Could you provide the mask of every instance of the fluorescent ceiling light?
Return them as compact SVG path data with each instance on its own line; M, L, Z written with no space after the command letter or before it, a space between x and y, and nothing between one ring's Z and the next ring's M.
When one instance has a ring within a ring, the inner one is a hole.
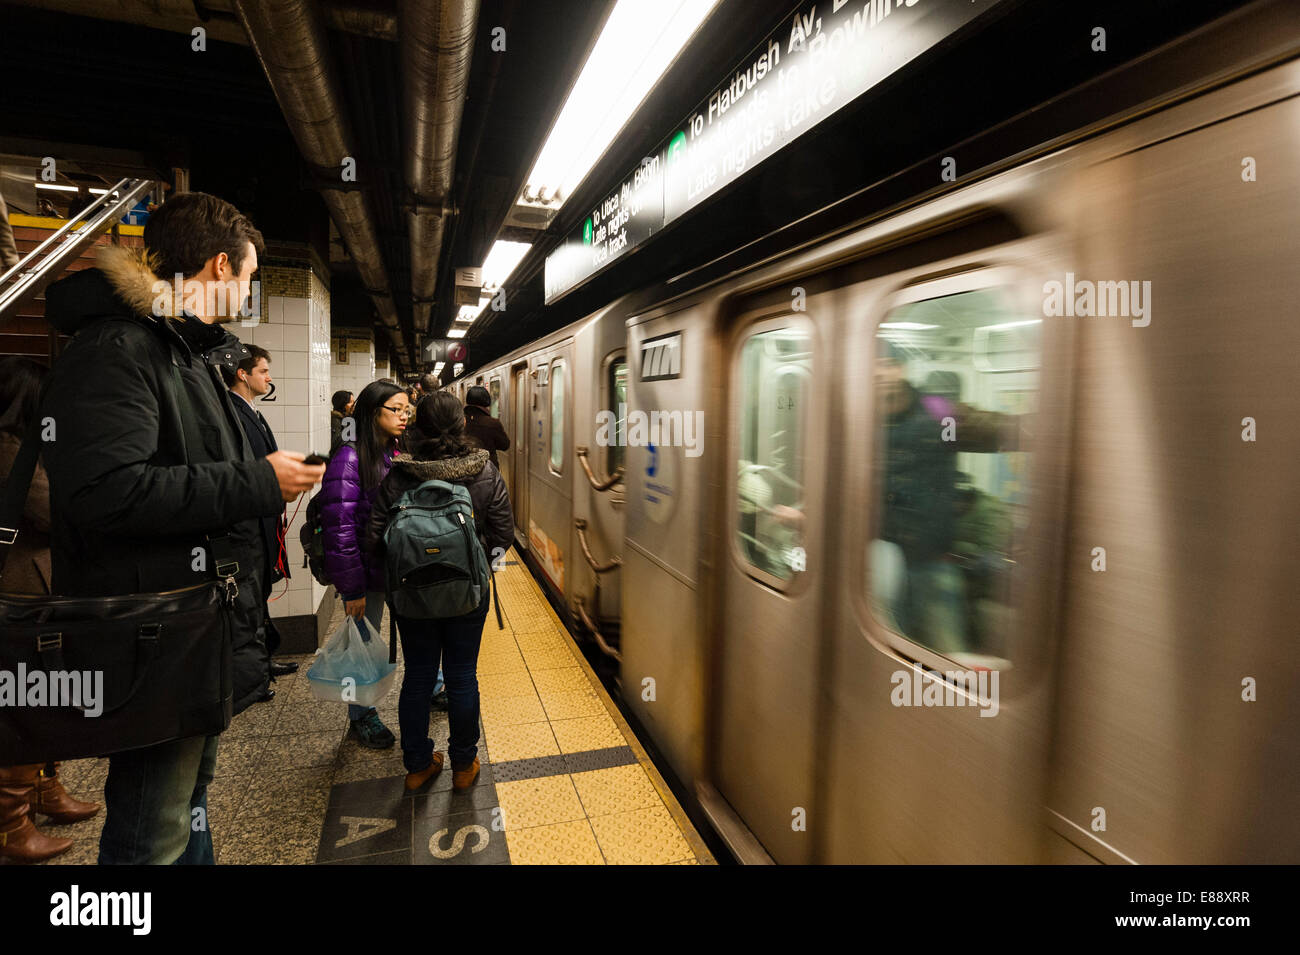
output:
M897 322L895 323L882 323L877 327L882 328L900 330L927 330L940 327L934 324L929 324L909 322Z
M544 189L546 198L558 194L563 203L579 185L716 4L718 0L619 0L569 95L527 179L525 191L535 195Z
M498 240L493 245L482 267L483 287L495 289L503 285L531 247L531 243Z
M35 187L39 189L44 189L54 191L75 192L79 191L77 187L73 186L44 183L36 183Z
M449 338L463 338L466 333L466 329L462 328L453 328L448 331L447 336Z
M986 330L1001 330L1032 325L1041 324L1042 319L1029 320L1010 322L985 326L979 326Z
M445 363L443 361L439 361L434 364L433 370L433 374L438 375L443 368Z

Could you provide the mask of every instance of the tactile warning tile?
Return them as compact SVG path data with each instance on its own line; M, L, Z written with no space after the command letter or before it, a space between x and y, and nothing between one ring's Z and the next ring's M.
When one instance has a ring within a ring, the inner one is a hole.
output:
M534 692L534 683L527 670L491 673L479 673L478 679L481 696L498 697L511 697L527 695Z
M540 670L533 674L532 681L537 691L544 699L549 694L560 692L579 692L591 690L591 683L585 672L577 666L572 667Z
M522 829L583 819L585 814L569 775L560 775L509 782L497 782L496 787L505 830Z
M594 716L555 720L550 724L562 753L566 754L624 746L625 740L616 723L606 712Z
M481 697L480 710L485 728L489 729L494 725L507 725L545 721L547 716L536 693L511 697Z
M561 754L549 722L494 726L489 735L495 760L499 763L516 760Z
M541 700L541 704L545 707L546 717L551 720L559 720L587 716L595 716L605 712L604 705L596 694L589 689L584 691L569 691L547 694Z
M477 670L479 676L490 674L523 671L527 669L524 659L518 649L512 646L511 650L488 653L481 651L478 659Z
M562 757L567 771L572 774L639 763L636 755L629 746L624 745L609 748L566 754Z
M523 654L529 670L534 671L557 668L572 668L575 662L573 655L567 650L545 650L535 651L524 649Z
M604 865L605 861L589 822L585 819L576 821L521 830L507 830L506 837L512 865Z
M515 638L520 650L537 652L546 651L560 651L571 652L571 645L568 638L557 632L547 632L543 633L520 633Z
M505 654L511 654L518 655L519 651L515 638L512 632L508 630L502 632L485 630L481 639L479 653L481 658L486 655Z
M660 806L593 817L589 820L603 854L609 864L665 864L694 857L690 847L665 807Z
M633 764L572 774L572 780L586 813L590 817L662 806L662 802L643 768L638 764Z
M550 608L537 592L526 589L537 586L530 580L520 588L512 593L507 587L502 589L502 603L510 602L509 617L509 625L516 635L535 632L553 633L560 627L560 623Z

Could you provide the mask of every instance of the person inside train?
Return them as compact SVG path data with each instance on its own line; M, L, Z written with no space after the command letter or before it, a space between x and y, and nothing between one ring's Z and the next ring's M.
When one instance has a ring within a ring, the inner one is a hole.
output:
M407 790L418 790L441 771L444 759L429 737L429 699L441 665L447 689L450 739L448 746L455 790L468 789L478 776L479 696L476 672L478 652L491 594L487 587L479 608L461 616L433 619L396 618L406 669L399 697L399 724ZM417 410L417 422L424 439L412 455L399 455L379 488L367 524L365 543L371 566L384 567L384 535L390 507L405 492L433 480L466 486L472 501L475 529L487 555L513 542L513 517L506 484L484 450L476 447L467 439L465 417L459 399L445 390L426 397Z
M357 440L343 442L328 463L320 494L320 510L326 575L343 599L346 614L359 619L363 616L379 632L385 603L383 564L373 562L364 546L367 523L381 481L387 475L412 409L406 391L392 382L380 380L367 384L355 401L353 417L357 424ZM380 749L392 747L396 740L373 707L348 704L349 732L365 747ZM362 626L363 639L369 639Z
M510 440L500 420L491 416L491 397L488 389L480 385L475 385L467 390L465 404L465 412L467 436L488 452L493 466L499 468L498 451L508 451L511 446Z
M875 373L876 397L885 417L883 466L884 500L879 538L899 547L906 569L901 589L890 611L909 637L937 651L947 653L969 651L971 644L965 581L954 550L959 516L957 452L992 453L1022 449L1022 421L1016 416L984 411L959 402L947 387L931 393L912 384L908 376L908 358L901 346L880 338Z

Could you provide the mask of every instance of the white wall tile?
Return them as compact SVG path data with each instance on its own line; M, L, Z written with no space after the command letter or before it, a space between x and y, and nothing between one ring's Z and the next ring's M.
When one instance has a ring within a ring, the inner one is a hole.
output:
M273 371L285 377L298 378L305 378L309 375L308 364L308 354L306 350L290 349L286 347L274 357Z
M258 409L265 418L273 433L277 435L284 431L284 415L283 408L278 406L278 403L258 402Z
M283 322L283 304L286 299L282 296L270 296L268 299L268 321L272 323L279 324Z
M272 369L274 374L277 356L275 352L281 348L283 339L283 326L266 323L261 323L255 327L253 341L260 346L272 352Z
M299 298L284 298L282 308L283 323L288 326L308 326L310 319L310 300Z

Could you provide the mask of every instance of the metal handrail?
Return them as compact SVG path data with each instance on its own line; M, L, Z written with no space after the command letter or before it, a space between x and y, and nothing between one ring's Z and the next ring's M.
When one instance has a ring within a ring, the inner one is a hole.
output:
M622 562L618 555L612 556L608 562L601 564L594 558L586 538L587 520L580 518L574 518L574 525L577 531L580 545L583 554L591 568L598 575L620 567Z
M598 647L604 654L621 663L621 653L607 642L596 624L586 612L584 598L576 594L573 599L576 612L586 628L590 631Z
M12 286L0 292L0 322L26 301L38 294L62 272L67 262L74 259L105 230L121 218L121 208L130 208L152 188L151 180L124 178L57 230L0 277L0 288L14 279ZM82 228L74 228L80 222Z
M621 481L625 472L622 465L616 468L613 474L604 482L597 481L588 460L589 452L587 446L576 446L575 451L580 462L593 489L599 492L609 490Z

